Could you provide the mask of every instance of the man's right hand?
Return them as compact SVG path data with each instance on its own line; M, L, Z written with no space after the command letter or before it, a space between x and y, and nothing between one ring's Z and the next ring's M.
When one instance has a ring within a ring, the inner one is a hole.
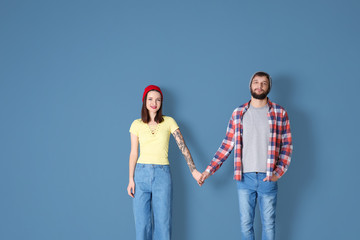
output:
M199 182L198 182L200 186L202 186L204 182L210 175L210 173L206 171L204 171L201 176Z

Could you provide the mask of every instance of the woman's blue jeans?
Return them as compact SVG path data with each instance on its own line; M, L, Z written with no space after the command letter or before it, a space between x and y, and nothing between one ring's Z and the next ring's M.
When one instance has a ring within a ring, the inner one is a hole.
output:
M136 236L136 240L170 240L171 236L172 189L171 174L169 165L141 164L136 165L134 178L135 184L135 194L133 202L133 207L135 220Z
M253 227L256 203L258 198L262 225L262 240L275 240L275 216L277 197L277 182L262 181L266 177L266 173L257 173L253 172L251 173L244 173L241 181L237 181L238 194L239 198L240 219L242 240L254 240L254 231Z

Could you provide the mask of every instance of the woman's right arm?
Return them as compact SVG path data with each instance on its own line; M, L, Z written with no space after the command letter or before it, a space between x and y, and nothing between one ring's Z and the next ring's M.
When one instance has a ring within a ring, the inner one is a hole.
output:
M129 160L129 183L127 189L129 196L133 197L134 199L135 189L134 175L135 167L137 162L138 156L138 147L139 143L138 136L132 133L130 133L131 137L131 150Z

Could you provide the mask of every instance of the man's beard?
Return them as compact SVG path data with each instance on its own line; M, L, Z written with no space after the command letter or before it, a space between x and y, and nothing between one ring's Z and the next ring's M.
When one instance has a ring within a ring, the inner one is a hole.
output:
M268 94L270 89L269 89L266 91L260 94L258 94L251 89L251 93L252 97L254 97L256 99L262 100L266 98Z

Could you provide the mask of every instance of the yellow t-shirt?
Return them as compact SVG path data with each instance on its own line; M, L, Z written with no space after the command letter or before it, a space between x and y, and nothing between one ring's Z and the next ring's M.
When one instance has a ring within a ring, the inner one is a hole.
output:
M130 128L130 132L138 136L140 145L140 156L137 163L150 164L169 165L168 157L168 153L170 134L179 128L177 124L173 118L167 116L163 116L164 121L158 124L157 125L153 134L148 124L144 123L141 119L134 120Z

